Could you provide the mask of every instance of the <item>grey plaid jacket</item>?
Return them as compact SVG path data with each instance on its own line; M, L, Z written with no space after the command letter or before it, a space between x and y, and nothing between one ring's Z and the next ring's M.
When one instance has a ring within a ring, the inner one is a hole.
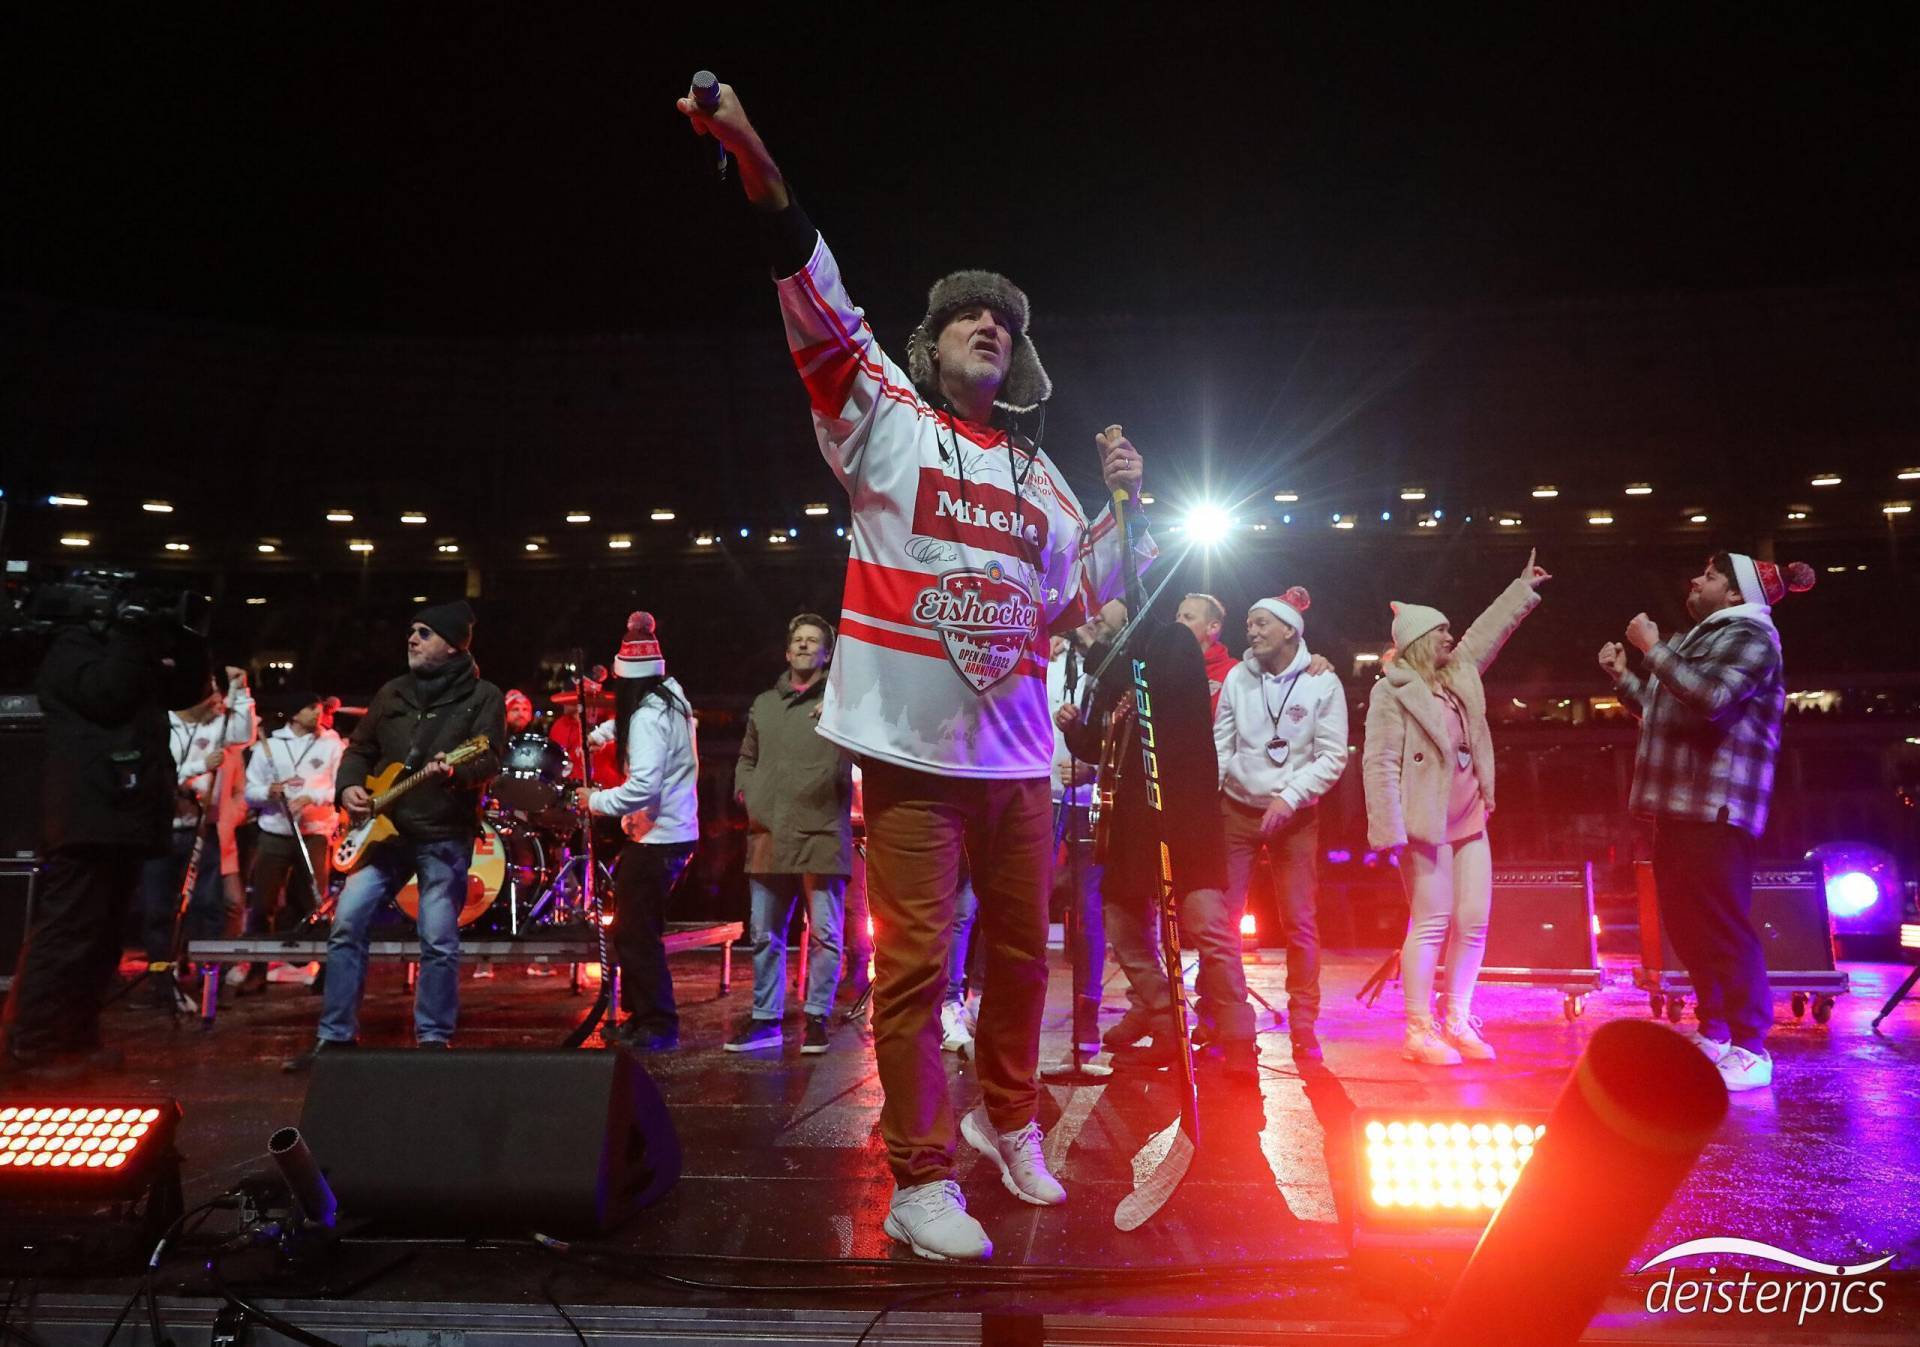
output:
M1786 694L1779 638L1765 610L1757 605L1739 605L1707 618L1673 644L1661 640L1646 654L1647 677L1628 672L1616 684L1623 701L1642 722L1630 802L1634 816L1728 823L1759 838L1766 823L1783 718Z

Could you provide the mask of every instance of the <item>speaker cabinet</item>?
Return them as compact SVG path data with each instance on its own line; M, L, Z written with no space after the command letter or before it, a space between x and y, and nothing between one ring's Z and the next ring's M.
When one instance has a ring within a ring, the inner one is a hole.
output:
M45 766L45 717L35 696L26 694L0 693L0 862L30 862L38 856L43 812L41 795Z
M1591 864L1576 867L1528 869L1496 868L1484 967L1493 970L1562 972L1582 976L1599 974L1595 932Z
M32 863L0 861L0 993L9 990L15 976L30 920L38 868Z
M1760 939L1769 973L1834 972L1835 965L1832 927L1818 872L1811 869L1766 869L1754 871L1750 922ZM1673 950L1661 924L1656 883L1650 861L1636 865L1643 966L1665 972L1685 972Z
M1819 872L1803 868L1755 869L1749 918L1762 946L1770 989L1791 993L1790 1007L1796 1019L1811 1009L1816 1023L1827 1023L1837 995L1849 991L1849 974L1836 968L1834 938ZM1650 1009L1677 1024L1682 1020L1685 996L1693 992L1690 977L1674 952L1660 921L1657 885L1651 861L1640 861L1634 865L1640 922L1640 966L1634 970L1634 982L1649 994Z
M627 1052L561 1052L357 1049L323 1053L315 1064L299 1127L335 1192L343 1218L371 1217L453 1233L539 1230L581 1232L608 1231L666 1192L680 1176L679 1140L658 1090L638 1061Z

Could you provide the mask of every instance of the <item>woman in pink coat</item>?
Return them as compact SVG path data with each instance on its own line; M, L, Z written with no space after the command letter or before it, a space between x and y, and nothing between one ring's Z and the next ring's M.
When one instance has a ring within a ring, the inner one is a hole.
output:
M1495 1055L1471 1014L1471 997L1484 953L1493 877L1486 822L1494 809L1494 759L1481 677L1514 631L1541 599L1537 588L1551 577L1530 556L1524 569L1456 641L1444 613L1421 605L1393 603L1393 643L1384 674L1371 689L1363 767L1370 845L1395 850L1411 907L1408 933L1401 953L1406 1010L1405 1058L1433 1065L1458 1065L1463 1059L1492 1060ZM1433 985L1444 945L1447 984L1439 1023L1431 1006Z

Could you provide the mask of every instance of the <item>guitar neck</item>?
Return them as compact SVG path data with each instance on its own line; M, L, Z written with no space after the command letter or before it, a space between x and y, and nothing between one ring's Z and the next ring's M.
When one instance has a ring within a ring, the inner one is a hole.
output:
M374 815L383 812L415 786L428 778L431 773L429 768L423 768L401 779L372 800L371 811Z

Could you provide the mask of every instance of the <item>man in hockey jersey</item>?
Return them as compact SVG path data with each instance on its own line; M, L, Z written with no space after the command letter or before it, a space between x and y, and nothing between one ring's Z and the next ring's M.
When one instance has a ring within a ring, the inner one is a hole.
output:
M1048 785L1053 745L1045 679L1049 635L1069 630L1122 588L1122 568L1152 559L1144 533L1131 547L1110 512L1090 522L1054 464L1014 423L1047 400L1052 387L1030 341L1027 297L1005 278L982 270L954 273L933 286L926 316L908 342L906 369L890 360L848 295L835 258L799 206L730 87L708 111L683 97L678 109L732 154L771 262L790 347L808 393L820 450L855 504L840 637L818 731L857 757L863 766L870 900L879 937L873 1020L876 1059L885 1097L880 1123L896 1187L884 1229L929 1258L987 1258L993 1247L952 1181L955 1121L936 1023L961 860L970 859L986 953L975 1061L983 1102L957 1129L1023 1201L1052 1206L1067 1196L1045 1165L1036 1115L1039 1029L1047 986L1046 913L1053 845ZM1106 489L1137 497L1141 458L1116 425L1097 437Z

